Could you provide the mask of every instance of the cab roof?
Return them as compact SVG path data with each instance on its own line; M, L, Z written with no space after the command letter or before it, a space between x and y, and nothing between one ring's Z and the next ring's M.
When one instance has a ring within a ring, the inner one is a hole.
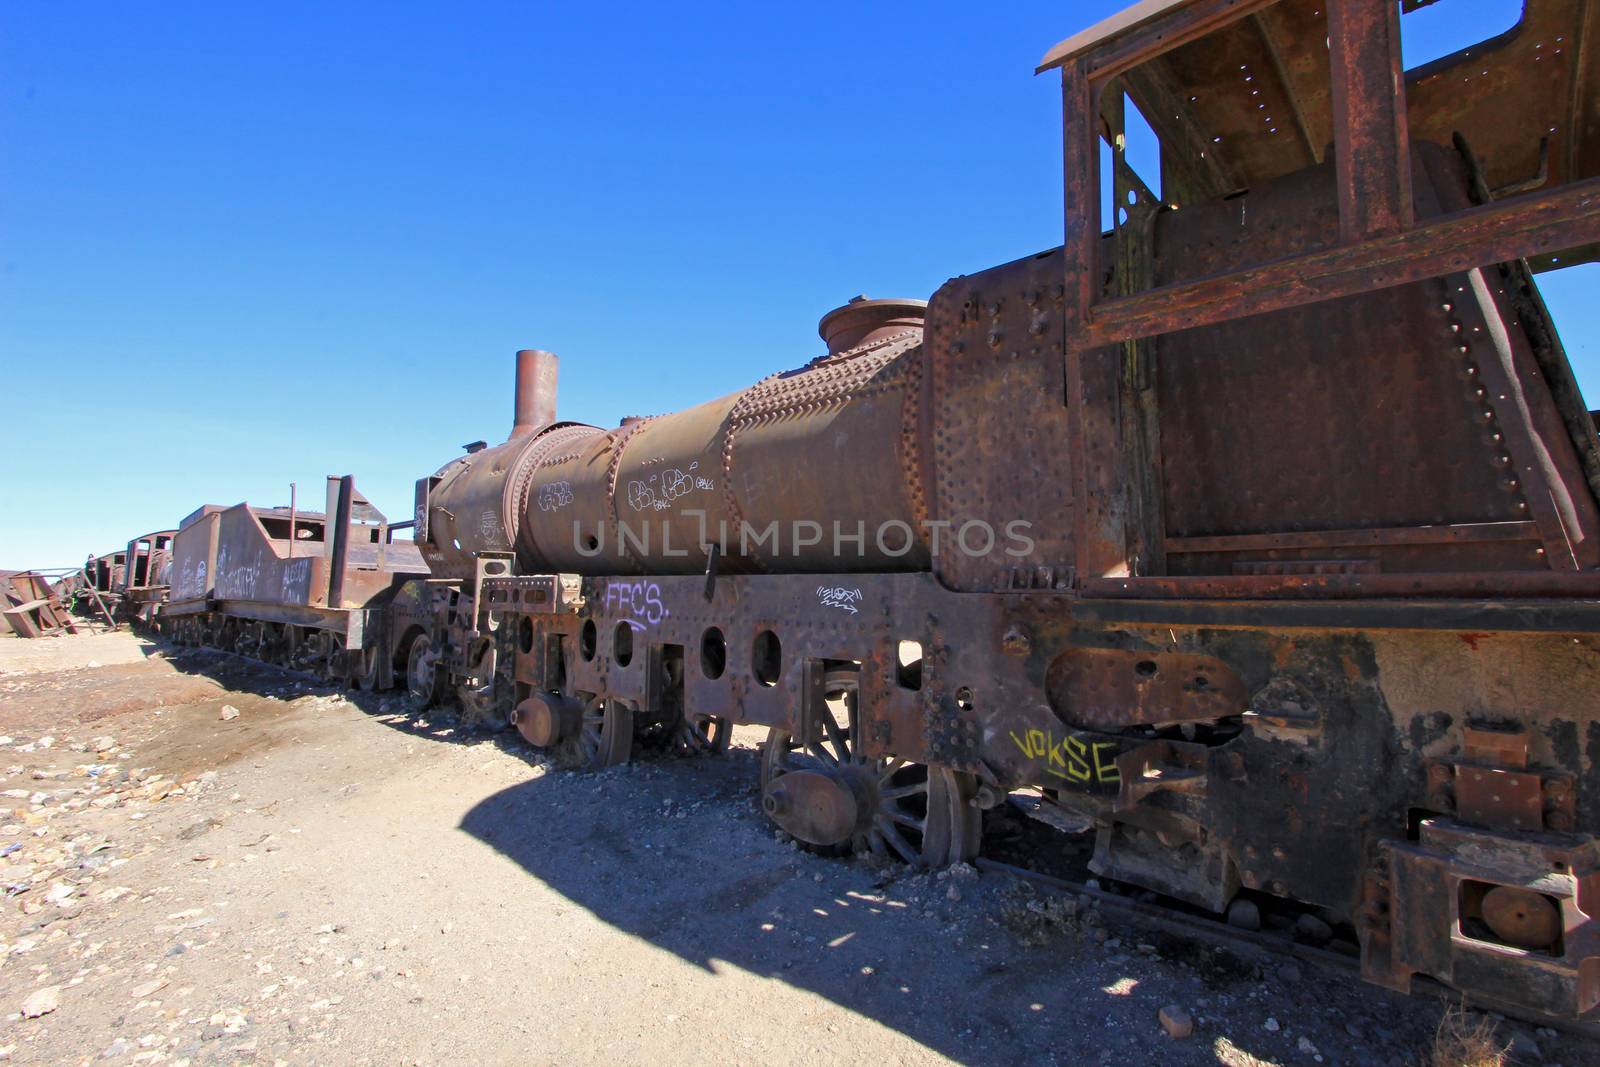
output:
M1132 5L1082 31L1059 42L1044 55L1036 69L1039 73L1062 65L1103 42L1167 12L1194 2L1194 0L1141 0Z

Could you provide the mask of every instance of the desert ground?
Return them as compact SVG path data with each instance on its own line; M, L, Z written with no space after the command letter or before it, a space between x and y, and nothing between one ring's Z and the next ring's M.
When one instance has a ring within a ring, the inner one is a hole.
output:
M596 775L555 768L512 733L466 733L443 711L410 709L397 695L338 693L307 678L212 652L178 649L126 632L0 641L0 1057L14 1063L206 1064L701 1063L1430 1064L1453 1047L1438 1034L1477 1031L1510 1063L1600 1064L1585 1039L1487 1015L1460 1015L1437 997L1397 995L1278 956L1226 949L1127 925L1073 898L970 866L936 873L814 856L774 833L755 806L757 732L741 730L726 757L651 759Z

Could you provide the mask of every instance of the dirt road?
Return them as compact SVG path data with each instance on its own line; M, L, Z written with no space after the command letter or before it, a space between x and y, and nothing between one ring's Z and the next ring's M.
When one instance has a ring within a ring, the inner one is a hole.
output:
M1267 958L1249 959L1127 929L990 873L925 874L815 857L776 837L754 807L756 735L739 736L727 758L661 760L590 776L550 768L512 735L462 735L447 718L408 712L396 698L334 693L299 677L210 653L168 651L124 633L34 641L0 638L0 886L0 1053L17 1063L873 1063L1419 1063L1431 1047L1441 1008ZM1531 1062L1585 1063L1591 1051L1571 1038L1504 1023L1499 1034ZM1191 1037L1169 1038L1157 1017L1163 1005L1181 1006L1195 1023Z

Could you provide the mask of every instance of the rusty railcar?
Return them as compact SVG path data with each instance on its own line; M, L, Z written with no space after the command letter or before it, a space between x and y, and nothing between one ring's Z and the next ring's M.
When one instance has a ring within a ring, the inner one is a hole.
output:
M936 864L974 855L982 810L1025 786L1094 823L1094 871L1220 913L1272 899L1311 909L1359 936L1367 977L1403 989L1417 972L1518 1013L1577 1016L1600 1002L1600 509L1600 448L1534 274L1593 259L1600 236L1597 22L1585 0L1529 0L1520 23L1501 36L1408 72L1400 61L1401 12L1391 0L1149 0L1053 49L1041 65L1063 81L1066 229L1059 248L952 280L928 301L855 301L823 318L824 355L693 410L604 429L555 421L553 356L522 353L513 437L454 460L418 484L416 535L435 582L412 584L403 638L412 689L432 699L454 683L539 745L565 747L598 766L628 759L640 743L716 749L731 722L766 725L761 804L778 825L820 849L868 848ZM1159 164L1138 166L1128 136L1141 123L1159 143Z
M57 633L77 633L77 628L58 589L60 572L35 570L22 571L0 570L0 633L13 633L22 638L34 638Z
M177 530L166 529L139 535L129 540L125 551L121 582L117 589L120 599L118 605L121 615L131 621L152 625L168 594L172 542Z
M179 644L212 646L369 688L390 687L395 676L387 607L408 579L427 575L415 544L393 539L388 519L360 494L349 476L328 479L328 512L299 512L296 508L205 505L184 519L172 541L169 594L160 616L162 624Z
M130 539L124 549L88 558L81 568L67 572L55 583L53 591L59 600L77 612L102 621L114 629L124 620L153 626L167 595L167 580L171 556L171 543L176 531L168 529L142 534Z
M78 587L84 589L92 589L113 602L126 581L126 550L122 549L96 556L88 557L82 569L82 580Z

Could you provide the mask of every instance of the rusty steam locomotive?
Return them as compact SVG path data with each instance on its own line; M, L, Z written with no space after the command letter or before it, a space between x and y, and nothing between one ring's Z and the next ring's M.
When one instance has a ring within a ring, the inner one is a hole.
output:
M1299 902L1358 935L1368 978L1401 989L1419 972L1513 1011L1575 1017L1600 1003L1600 449L1534 273L1594 258L1600 241L1600 23L1587 0L1528 0L1521 23L1499 38L1408 72L1398 60L1402 15L1392 0L1148 0L1048 53L1064 87L1066 231L1061 247L950 281L928 300L856 300L823 317L824 355L693 409L604 429L556 419L554 355L519 352L514 427L507 441L460 455L417 484L412 545L346 481L331 483L326 512L202 508L176 534L165 624L174 634L462 706L600 768L647 747L718 750L734 723L765 726L760 803L775 824L812 846L943 865L978 853L983 811L1023 787L1093 823L1096 873L1220 913L1264 897ZM1160 140L1159 174L1141 173L1125 147L1136 120Z

